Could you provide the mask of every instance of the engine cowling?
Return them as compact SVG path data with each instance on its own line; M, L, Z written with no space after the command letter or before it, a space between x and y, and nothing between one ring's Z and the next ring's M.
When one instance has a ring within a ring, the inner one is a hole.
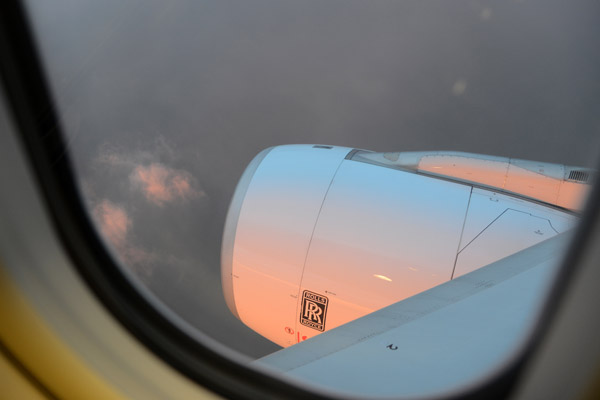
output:
M259 153L246 169L237 187L227 216L223 239L222 258L222 282L225 299L232 313L253 330L284 347L294 344L456 277L536 243L570 227L576 218L568 213L463 182L420 173L415 169L371 163L368 157L355 157L357 151L349 148L317 145L289 145L270 148ZM515 240L499 245L495 238L509 236Z

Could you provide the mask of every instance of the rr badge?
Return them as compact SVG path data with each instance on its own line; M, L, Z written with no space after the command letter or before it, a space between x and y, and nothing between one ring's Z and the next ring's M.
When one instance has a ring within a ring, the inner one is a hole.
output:
M301 324L320 331L325 331L325 323L328 301L327 297L305 290L302 297L302 305L300 319Z

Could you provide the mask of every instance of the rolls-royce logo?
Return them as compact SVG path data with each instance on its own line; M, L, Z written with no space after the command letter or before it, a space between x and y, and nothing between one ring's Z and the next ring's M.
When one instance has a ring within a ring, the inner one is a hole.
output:
M302 305L300 319L301 324L320 331L325 331L325 323L328 301L327 297L305 290L302 297Z

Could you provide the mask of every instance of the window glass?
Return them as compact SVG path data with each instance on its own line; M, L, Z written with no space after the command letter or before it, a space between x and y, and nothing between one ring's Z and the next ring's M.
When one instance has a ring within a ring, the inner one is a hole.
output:
M119 1L27 0L27 4L66 137L81 193L98 230L118 261L174 312L194 327L254 360L283 348L239 321L243 306L229 304L221 280L222 247L227 213L244 171L265 148L300 143L325 145L311 150L334 153L347 148L335 179L353 176L355 165L396 167L395 152L449 151L493 156L495 160L522 160L526 164L505 163L539 175L526 161L568 166L572 182L588 180L597 161L600 123L600 25L597 20L598 5L591 1L560 2L531 0L499 2L475 1L371 1L355 0L299 1L260 0L246 1ZM307 314L296 321L316 331L335 322L331 313L323 320L331 295L301 292L294 312ZM581 206L548 205L548 199L527 195L537 205L544 203L544 220L553 221L554 233L575 226ZM333 178L326 178L327 162L310 156L305 163L315 170L308 184L329 185ZM439 199L449 192L414 179L410 190L429 190ZM506 222L542 228L516 212L503 215ZM322 203L323 218L341 224L334 204ZM476 199L492 196L502 185L483 182ZM384 195L373 189L363 204L382 208ZM367 293L368 303L358 316L385 305ZM262 161L291 158L276 147ZM294 326L280 330L301 342L302 336ZM380 283L394 278L376 270L370 275ZM461 264L467 273L479 255L473 254ZM341 183L329 193L342 199L346 194ZM319 263L307 257L307 271L318 271ZM292 175L279 177L294 191ZM514 252L534 244L526 241L512 247ZM258 309L267 320L275 309ZM325 236L335 233L313 227L315 233ZM366 187L382 177L361 180ZM461 200L459 189L446 196ZM344 158L352 149L365 149L348 158ZM448 280L432 278L430 287ZM520 188L497 194L510 197ZM311 204L306 190L301 205ZM285 302L273 295L272 304ZM269 211L279 212L276 201ZM305 278L319 279L318 272Z

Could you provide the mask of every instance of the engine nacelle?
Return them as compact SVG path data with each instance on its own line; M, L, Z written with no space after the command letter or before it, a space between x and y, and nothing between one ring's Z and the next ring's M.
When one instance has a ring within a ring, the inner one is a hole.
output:
M356 150L342 147L314 145L289 145L266 149L256 156L244 173L237 187L227 216L222 249L222 282L225 299L232 313L253 330L284 347L294 344L497 260L568 229L576 219L571 213L463 181L420 173L417 168L373 162Z

